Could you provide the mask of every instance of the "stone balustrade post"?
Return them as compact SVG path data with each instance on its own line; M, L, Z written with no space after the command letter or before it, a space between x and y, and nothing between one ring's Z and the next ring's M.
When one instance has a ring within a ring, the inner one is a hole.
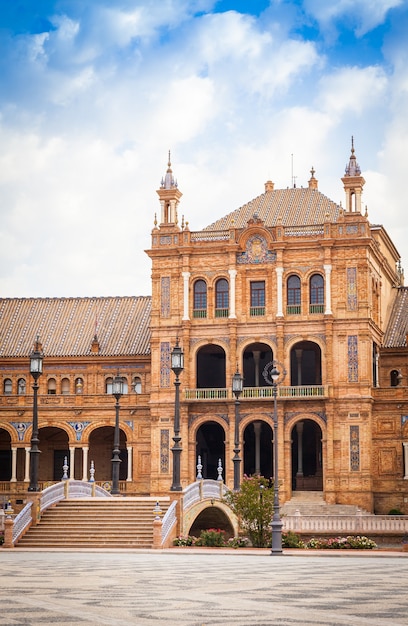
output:
M27 498L28 501L32 501L31 513L32 519L32 525L34 526L38 524L41 518L40 503L41 493L37 492L29 492Z
M158 519L156 518L153 522L153 549L161 549L162 547L162 519Z
M4 530L4 548L14 548L13 539L13 534L14 520L10 517L6 517L4 524L5 529Z

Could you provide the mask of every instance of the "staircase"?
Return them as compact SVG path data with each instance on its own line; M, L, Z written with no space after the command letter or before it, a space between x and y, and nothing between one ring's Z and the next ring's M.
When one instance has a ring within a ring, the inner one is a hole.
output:
M46 510L41 517L40 523L35 526L30 527L26 534L17 542L16 547L51 548L153 548L153 531L154 507L157 500L164 515L170 503L168 499L140 498L128 498L97 498L62 500L57 505Z
M327 504L323 498L323 492L319 491L293 491L291 500L287 501L281 508L282 515L291 516L295 514L297 510L304 516L315 515L355 515L360 508L354 505L332 504Z

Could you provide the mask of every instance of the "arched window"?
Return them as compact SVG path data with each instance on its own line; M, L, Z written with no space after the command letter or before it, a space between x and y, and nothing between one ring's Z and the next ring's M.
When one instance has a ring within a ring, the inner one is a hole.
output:
M55 395L56 393L56 381L54 378L50 378L48 381L47 386L47 393L50 395Z
M12 394L12 380L8 378L7 377L4 381L3 386L4 394L8 395Z
M323 277L319 274L313 274L310 279L310 313L324 313L324 282Z
M18 395L25 395L26 393L26 381L24 378L20 378L19 380L18 378L17 387Z
M69 395L70 393L70 380L67 378L63 378L61 382L61 394L64 395Z
M227 279L220 279L216 282L215 291L215 299L216 297L215 306L215 317L228 317L229 313L229 287Z
M124 376L122 376L123 385L122 388L123 394L127 394L128 392L128 382L126 377Z
M301 287L300 278L296 275L290 275L287 280L287 314L301 314Z
M197 280L194 284L194 289L193 312L193 317L198 318L203 318L207 317L207 286L205 280Z
M108 377L105 381L105 390L107 394L112 394L112 387L113 379L112 377Z
M75 394L79 395L83 393L83 380L81 377L77 377L75 381Z
M133 389L135 393L140 394L142 393L142 383L140 377L136 376L133 379Z
M394 387L400 385L402 378L402 376L400 370L395 370L395 369L390 372L390 385Z

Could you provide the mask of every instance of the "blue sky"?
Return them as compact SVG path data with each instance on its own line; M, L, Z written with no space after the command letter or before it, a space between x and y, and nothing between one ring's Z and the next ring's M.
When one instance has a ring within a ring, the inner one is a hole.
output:
M406 264L408 253L408 224L405 198L408 134L408 0L247 0L36 0L0 0L0 293L1 297L27 296L141 295L150 294L150 261L143 251L150 247L150 234L159 205L156 193L171 149L173 170L183 194L180 209L191 230L197 230L262 193L267 179L284 188L291 184L292 163L297 186L306 185L313 165L321 192L338 202L345 200L341 182L353 134L357 158L366 181L363 198L371 223L384 225Z

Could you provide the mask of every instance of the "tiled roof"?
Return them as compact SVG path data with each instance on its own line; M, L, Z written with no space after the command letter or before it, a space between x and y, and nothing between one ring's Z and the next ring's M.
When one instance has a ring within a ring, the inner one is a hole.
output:
M323 224L327 218L331 223L337 221L341 207L317 190L308 188L293 188L269 190L232 212L202 230L224 230L232 227L239 228L244 228L255 213L267 226L275 226L280 217L284 226L297 226Z
M408 287L400 287L398 290L384 338L384 347L388 348L407 347L408 321Z
M68 298L12 298L0 299L0 357L28 357L38 334L45 356L86 356L91 354L91 344L96 333L99 344L99 354L105 356L146 355L150 354L150 328L151 296L146 297L100 297Z

